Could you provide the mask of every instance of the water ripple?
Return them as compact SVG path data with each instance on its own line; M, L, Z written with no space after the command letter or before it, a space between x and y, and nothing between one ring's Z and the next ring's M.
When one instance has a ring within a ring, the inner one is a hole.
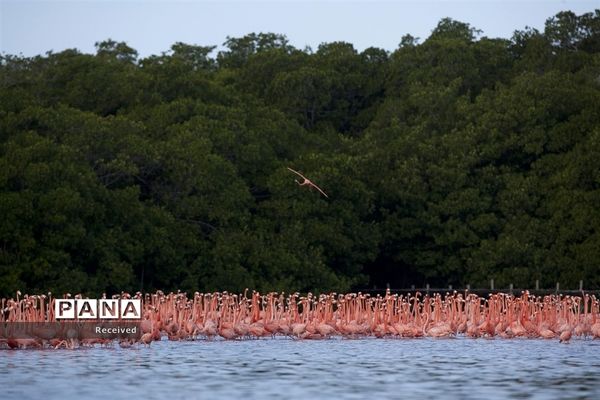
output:
M461 338L452 340L419 339L415 340L375 339L353 340L297 341L292 340L202 341L176 343L165 341L153 343L150 348L115 349L0 351L0 387L2 399L62 399L81 398L118 400L135 398L158 399L200 398L209 397L213 399L286 397L286 399L323 398L363 399L369 397L388 399L411 396L475 399L589 399L600 398L600 342L576 340L567 345L541 340L473 340Z

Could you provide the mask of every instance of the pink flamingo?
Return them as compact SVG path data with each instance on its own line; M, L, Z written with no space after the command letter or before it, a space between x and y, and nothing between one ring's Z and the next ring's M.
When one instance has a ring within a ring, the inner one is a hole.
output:
M563 342L567 343L571 339L572 333L572 331L570 330L565 330L560 334L560 338L559 342Z
M297 171L289 167L287 167L287 169L301 177L303 180L303 182L296 180L295 181L298 185L303 186L307 186L316 188L317 190L327 198L328 198L328 195L320 188L310 180L303 175Z

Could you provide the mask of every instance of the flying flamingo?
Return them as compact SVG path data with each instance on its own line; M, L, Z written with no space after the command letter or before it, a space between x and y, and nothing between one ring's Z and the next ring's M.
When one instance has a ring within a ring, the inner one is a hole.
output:
M307 186L312 187L314 187L315 188L328 199L328 195L320 188L310 180L300 173L289 167L287 167L288 170L296 174L302 178L303 180L302 184L300 181L296 180L295 181L298 185L303 186L309 185Z

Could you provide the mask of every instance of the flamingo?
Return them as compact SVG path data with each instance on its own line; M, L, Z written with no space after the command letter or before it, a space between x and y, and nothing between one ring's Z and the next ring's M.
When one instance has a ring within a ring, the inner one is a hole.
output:
M300 339L324 339L337 335L348 338L375 336L380 337L446 337L456 335L471 337L536 337L550 339L566 343L574 336L600 336L600 313L598 301L595 297L565 297L558 295L530 298L526 291L520 298L509 295L493 295L487 300L472 294L465 297L455 294L427 296L420 300L418 292L414 297L387 293L383 296L372 297L360 293L311 295L300 297L298 293L287 295L272 292L265 296L253 290L252 297L227 293L195 294L192 299L182 292L165 294L158 291L151 295L136 294L143 302L144 310L140 324L141 338L116 341L122 347L132 347L136 343L149 346L151 342L161 340L161 334L175 341L196 339L199 332L209 340L218 335L228 340L283 335ZM40 296L21 295L18 291L16 299L0 299L0 322L10 328L0 332L0 348L63 348L72 349L83 346L115 344L112 340L78 336L77 329L56 322L52 313L53 301ZM14 322L52 322L47 328L35 327L20 335ZM122 293L116 297L130 298L128 293Z
M150 346L150 344L153 340L153 336L152 333L145 333L141 336L140 341L144 344Z
M299 172L289 167L287 167L288 170L296 174L302 178L304 182L301 182L296 179L295 181L298 185L303 186L307 186L316 188L319 192L327 198L329 198L327 194L319 187Z
M570 340L572 335L572 331L570 330L565 330L560 334L560 338L559 342L563 343L568 343Z

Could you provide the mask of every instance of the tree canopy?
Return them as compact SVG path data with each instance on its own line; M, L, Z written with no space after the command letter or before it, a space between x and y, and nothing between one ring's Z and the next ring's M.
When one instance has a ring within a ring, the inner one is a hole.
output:
M160 289L239 291L249 287L264 291L340 291L369 286L484 285L492 277L498 284L531 287L537 279L542 286L576 287L581 279L589 289L600 286L600 10L578 16L568 10L548 19L543 32L529 28L515 32L511 39L488 38L470 24L443 18L424 41L405 35L394 52L371 47L361 52L346 42L323 43L315 50L293 48L283 34L261 33L226 39L224 50L214 54L215 47L177 42L165 53L144 58L125 43L109 39L96 44L97 54L84 54L75 49L32 57L0 55L0 272L0 295L18 290L90 293ZM329 199L295 183L288 166L301 171L329 194Z

